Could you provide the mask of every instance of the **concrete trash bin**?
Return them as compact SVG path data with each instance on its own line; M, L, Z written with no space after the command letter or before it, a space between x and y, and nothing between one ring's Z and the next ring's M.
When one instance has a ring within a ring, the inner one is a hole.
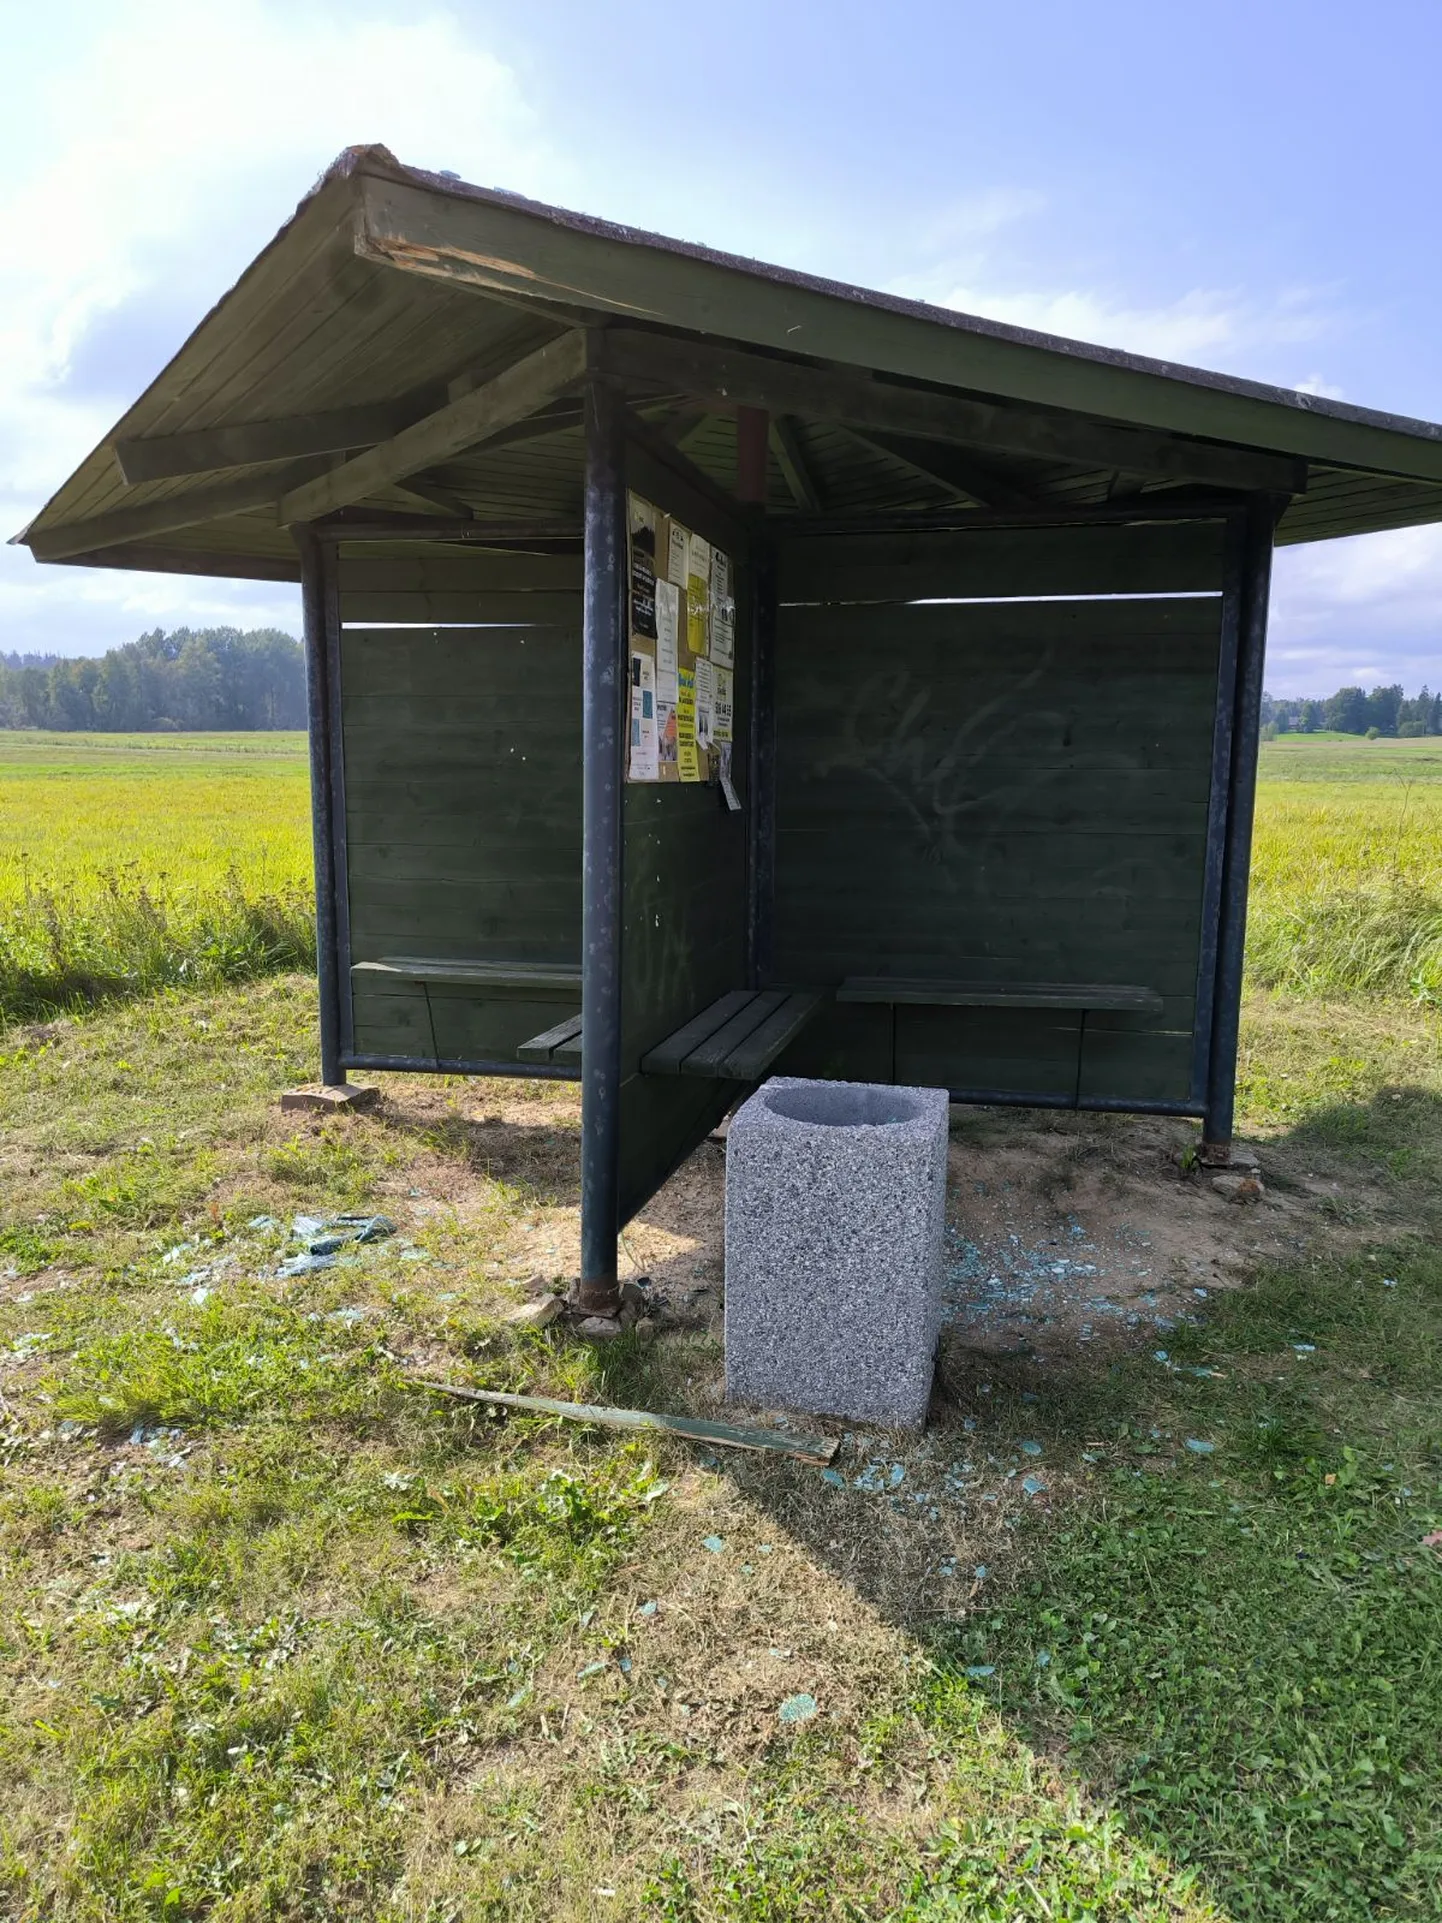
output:
M727 1397L895 1426L920 1427L925 1422L939 1331L947 1153L948 1096L945 1090L774 1077L735 1113L727 1137L725 1240L725 1333Z

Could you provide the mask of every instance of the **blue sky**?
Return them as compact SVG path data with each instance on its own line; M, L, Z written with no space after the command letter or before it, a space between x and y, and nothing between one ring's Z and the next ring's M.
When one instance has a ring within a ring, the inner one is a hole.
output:
M0 523L15 532L155 372L344 144L379 139L407 160L737 251L1062 332L1427 417L1442 418L1442 193L1435 83L1442 56L1442 11L1433 0L1234 0L909 4L599 5L539 0L527 7L183 0L53 0L43 10L0 0L7 82L0 152ZM1277 693L1327 692L1343 681L1442 679L1442 531L1423 528L1283 553L1279 558L1268 681ZM25 553L0 547L0 647L95 653L154 625L298 621L289 589L36 566Z

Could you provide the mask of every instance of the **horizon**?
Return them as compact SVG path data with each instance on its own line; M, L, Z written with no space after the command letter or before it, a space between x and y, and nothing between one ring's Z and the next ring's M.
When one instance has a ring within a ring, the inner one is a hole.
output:
M62 0L10 28L11 70L29 77L0 136L8 245L0 260L0 505L9 539L154 377L344 145L379 139L408 162L689 240L1021 325L1432 420L1442 417L1442 363L1434 321L1442 264L1414 242L1432 218L1429 76L1442 52L1442 17L1421 4L1379 4L1360 30L1350 10L1279 0L1265 14L1221 0L1201 45L1184 21L1120 0L1101 34L1059 0L1005 16L911 0L885 17L841 0L820 34L809 9L739 0L720 21L643 4L630 15L636 34L656 30L683 71L705 73L728 107L697 140L662 115L637 111L627 51L580 0L560 0L519 22L488 3L426 7L399 25L380 4L243 0L214 17L168 0ZM1442 527L1420 527L1277 551L1267 678L1282 699L1320 686L1414 685L1439 674ZM0 651L97 656L152 626L298 626L299 590L281 585L52 566L0 549ZM1305 148L1308 192L1257 194L1257 179L1281 181ZM1346 119L1350 138L1329 148L1312 129ZM956 77L976 68L989 82L958 95ZM65 246L37 250L34 235L63 233Z

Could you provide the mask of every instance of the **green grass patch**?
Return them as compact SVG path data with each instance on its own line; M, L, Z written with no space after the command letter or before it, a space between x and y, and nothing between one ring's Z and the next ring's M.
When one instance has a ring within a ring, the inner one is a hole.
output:
M30 1019L176 984L211 985L313 964L314 952L307 766L303 736L292 735L74 736L0 732L0 1022Z

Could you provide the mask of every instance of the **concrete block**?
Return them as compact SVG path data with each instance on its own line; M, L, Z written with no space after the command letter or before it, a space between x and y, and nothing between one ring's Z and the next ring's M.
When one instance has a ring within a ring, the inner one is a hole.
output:
M896 1426L919 1427L925 1422L939 1331L947 1154L948 1098L944 1090L779 1078L765 1083L733 1117L727 1142L725 1342L728 1398Z
M305 1110L325 1112L342 1112L374 1106L379 1100L379 1089L374 1086L348 1084L342 1085L313 1084L286 1091L280 1097L281 1110Z

